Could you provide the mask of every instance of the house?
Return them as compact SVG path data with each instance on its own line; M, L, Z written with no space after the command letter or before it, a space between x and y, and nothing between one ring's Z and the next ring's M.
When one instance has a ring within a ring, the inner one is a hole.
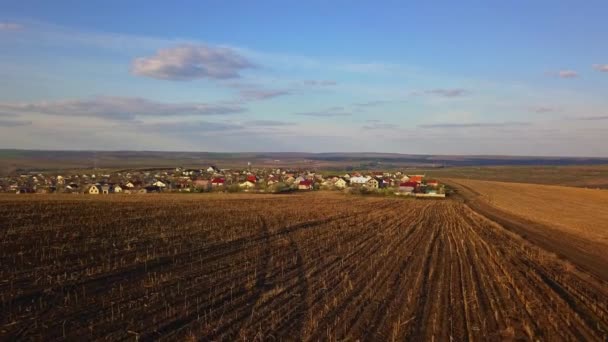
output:
M122 193L123 190L121 186L119 185L115 185L112 190L115 193Z
M372 177L355 176L350 178L350 184L354 186L361 186L367 184L367 183L371 178Z
M78 184L74 183L70 183L70 184L66 186L66 189L71 191L75 191L78 190L79 187Z
M313 181L311 180L303 180L298 183L298 190L312 190L313 188Z
M250 189L255 188L255 183L248 180L246 180L246 181L239 184L239 187L246 189Z
M130 182L127 182L124 186L127 188L133 189L135 186L132 182L128 181Z
M348 183L342 178L338 178L334 183L333 185L337 188L339 189L343 189L347 187L348 185Z
M404 182L400 183L399 187L399 191L402 192L407 192L411 193L412 192L419 187L419 184L416 182L411 181L407 182Z
M432 187L437 187L439 186L439 182L436 180L428 180L427 182L426 180L426 185Z
M211 182L212 187L217 187L224 186L225 184L225 179L221 178L213 178Z
M165 188L167 186L166 184L158 180L151 185L161 188Z
M21 187L23 188L18 188L20 189L16 191L16 194L25 194L34 193L36 192L35 189L28 187Z
M216 167L217 166L212 165L210 166L205 170L209 173L217 173L221 171Z
M382 178L384 176L384 172L380 171L376 171L372 172L373 177L376 178Z
M366 182L365 186L368 188L373 189L378 189L379 185L379 184L378 180L374 179L375 178L371 178Z
M409 181L418 183L422 183L422 181L424 177L424 175L410 175L409 177Z
M246 181L248 181L252 183L256 183L257 181L257 177L254 175L249 175L246 177Z
M384 188L393 186L394 180L390 178L383 178L382 181L379 181L379 186L380 188Z
M211 187L211 183L209 180L205 179L197 179L192 182L192 184L195 188L200 189L206 190L210 188ZM184 186L183 188L185 188Z
M86 191L88 194L97 195L100 193L100 189L97 185L93 185Z
M104 194L109 194L110 190L110 186L108 185L102 185L100 186L101 190L101 193Z

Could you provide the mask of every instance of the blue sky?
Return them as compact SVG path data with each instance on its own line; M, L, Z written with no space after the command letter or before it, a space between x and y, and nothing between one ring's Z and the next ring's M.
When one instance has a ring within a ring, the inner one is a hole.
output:
M365 151L435 154L495 154L522 155L608 156L608 44L603 43L608 33L607 2L537 1L477 1L418 3L399 1L374 2L328 1L287 2L283 1L187 1L157 4L146 1L25 1L0 4L0 117L0 148L125 150L254 151L358 152Z

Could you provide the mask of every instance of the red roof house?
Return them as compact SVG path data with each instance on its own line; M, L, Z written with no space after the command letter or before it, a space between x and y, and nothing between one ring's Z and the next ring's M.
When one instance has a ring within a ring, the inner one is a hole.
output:
M425 183L429 186L438 186L439 184L440 183L436 180L429 180Z
M299 190L311 190L313 187L313 181L308 179L307 179L299 182L298 187Z
M211 182L212 186L223 186L225 183L225 179L221 178L213 178Z
M419 175L413 175L408 177L410 178L409 181L411 182L422 183L423 176Z

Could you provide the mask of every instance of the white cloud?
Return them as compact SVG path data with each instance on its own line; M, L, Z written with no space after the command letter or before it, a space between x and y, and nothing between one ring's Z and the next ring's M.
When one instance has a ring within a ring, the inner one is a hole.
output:
M17 23L9 22L0 22L0 31L17 31L23 29L23 25Z
M598 116L590 116L580 117L576 118L576 120L589 121L608 121L608 115L602 115Z
M536 113L542 114L543 113L547 113L559 111L559 109L554 107L542 106L536 106L538 107L533 107L529 108L529 111Z
M163 49L158 50L157 54L153 56L136 58L133 62L131 70L135 75L167 80L178 80L213 79L227 79L240 77L240 72L244 69L253 68L256 66L246 58L232 49L224 47L212 47L205 45L184 44L176 47Z
M307 86L333 86L337 85L337 82L333 80L304 80L302 83Z
M351 116L352 114L344 111L344 107L331 107L318 111L306 112L302 112L296 113L294 114L300 116L319 117L338 117Z
M255 126L268 127L284 126L288 126L295 125L291 122L288 122L273 120L251 120L244 123L247 125Z
M528 122L509 122L495 123L477 122L472 123L442 123L426 124L422 124L417 127L422 128L429 128L427 129L436 128L448 128L452 129L459 128L492 128L515 127L529 126L532 125Z
M575 78L579 76L578 72L571 70L561 70L556 74L561 78Z
M140 116L154 116L158 117L171 116L181 116L190 115L194 116L221 115L240 113L246 111L243 107L232 105L197 103L163 103L141 98L129 97L96 97L91 99L77 100L50 101L23 103L0 103L0 112L11 115L33 113L62 116L83 117L95 117L114 120L132 120Z
M269 99L290 94L290 92L286 90L274 90L252 89L247 89L245 90L241 90L239 93L243 100L247 101L256 100L262 100Z
M21 120L10 120L0 119L0 127L10 127L27 126L32 124L32 122L31 121Z
M457 88L452 88L448 89L435 89L427 90L420 92L415 92L411 94L416 95L425 94L430 95L434 95L442 97L449 97L447 98L464 96L469 94L469 91L465 89Z
M602 72L608 72L608 64L594 64L593 67L596 70Z

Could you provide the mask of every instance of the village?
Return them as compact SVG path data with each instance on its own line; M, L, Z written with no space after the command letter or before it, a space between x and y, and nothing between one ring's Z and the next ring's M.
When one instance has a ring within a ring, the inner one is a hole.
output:
M0 192L19 194L40 194L63 193L97 195L120 194L174 193L227 192L280 193L299 191L342 191L350 193L445 198L445 186L434 180L418 174L409 174L399 171L392 172L382 171L359 172L335 174L305 170L273 169L269 168L236 170L230 169L220 169L213 165L205 168L194 169L178 167L171 169L137 170L124 170L108 172L101 170L92 170L67 172L63 174L57 173L31 172L12 175L0 179Z

